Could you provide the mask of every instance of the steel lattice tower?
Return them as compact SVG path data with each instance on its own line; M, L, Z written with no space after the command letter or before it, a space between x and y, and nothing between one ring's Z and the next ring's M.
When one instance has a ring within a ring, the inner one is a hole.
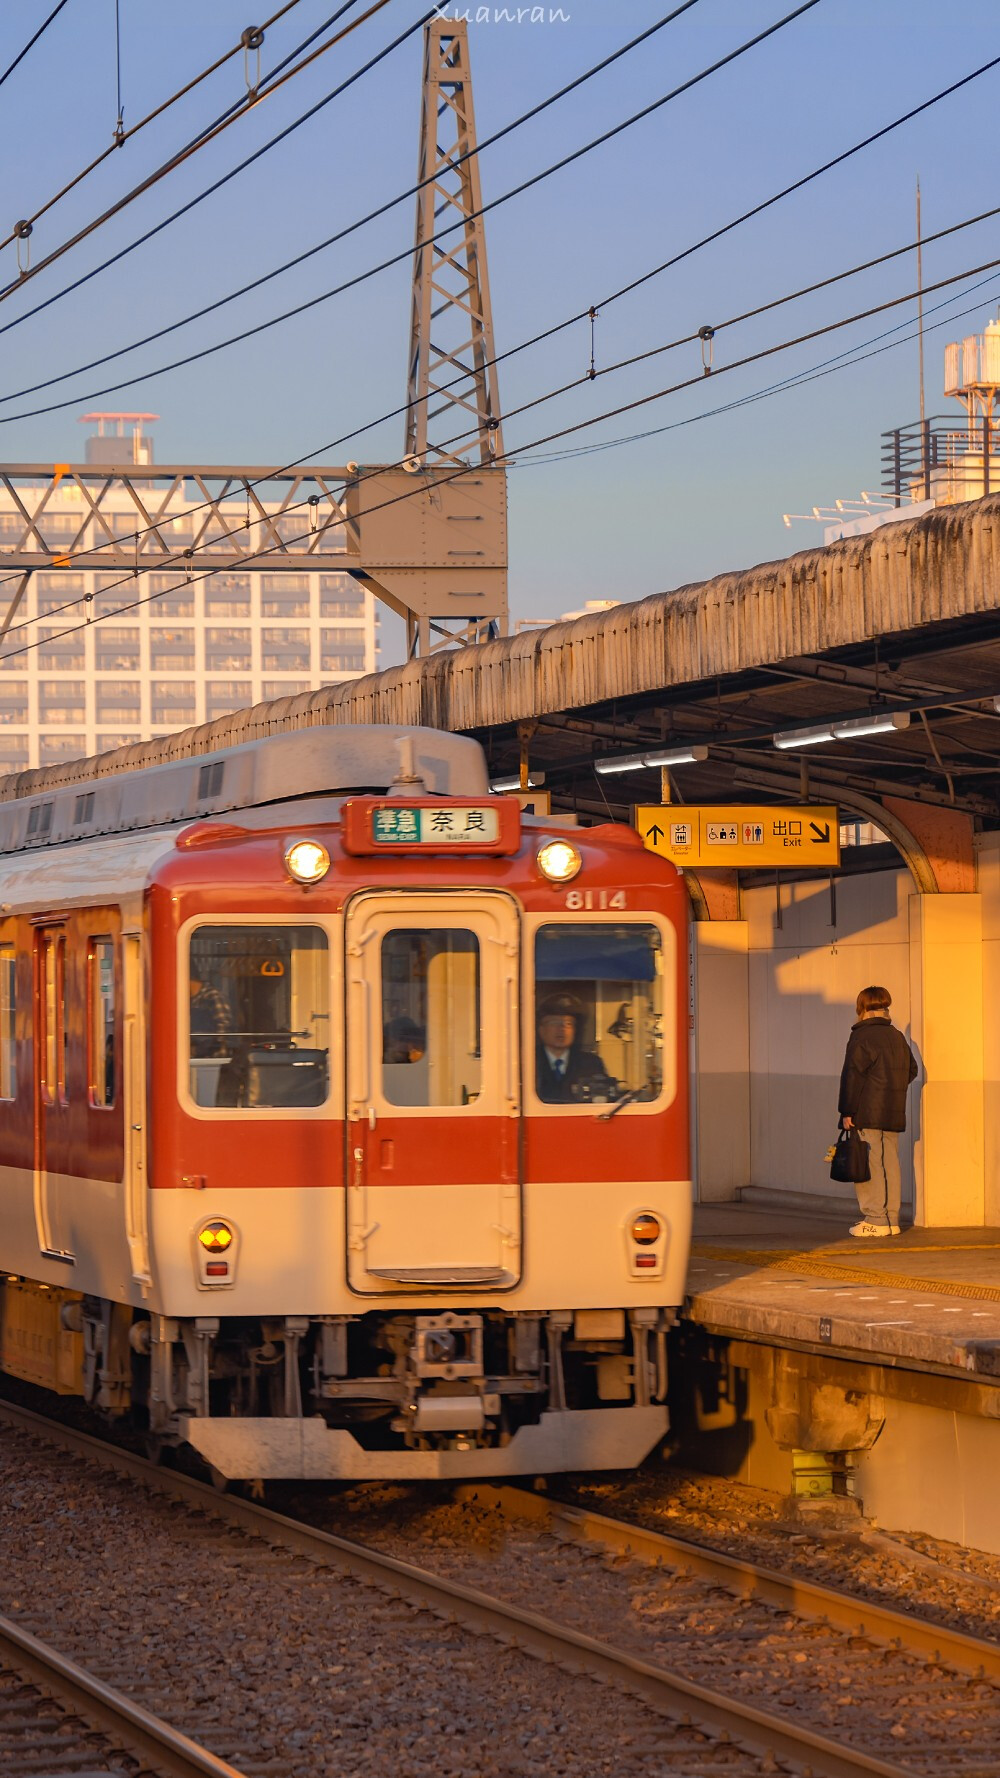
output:
M466 22L436 19L425 28L423 87L410 336L408 396L405 449L422 467L434 462L493 464L503 451L485 237Z

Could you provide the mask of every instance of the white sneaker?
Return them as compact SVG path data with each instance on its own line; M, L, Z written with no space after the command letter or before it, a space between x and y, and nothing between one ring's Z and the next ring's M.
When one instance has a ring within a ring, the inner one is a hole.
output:
M891 1232L889 1225L882 1225L863 1220L850 1227L850 1235L857 1238L868 1238L887 1237Z
M890 1223L889 1228L889 1233L891 1236L895 1236L899 1235L901 1231L899 1225L894 1225Z

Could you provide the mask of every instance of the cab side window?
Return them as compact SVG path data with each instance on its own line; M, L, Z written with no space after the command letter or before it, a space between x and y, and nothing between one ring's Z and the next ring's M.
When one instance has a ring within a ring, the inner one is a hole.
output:
M114 943L110 935L90 939L88 950L88 1052L87 1061L90 1104L109 1109L115 1102L115 1008Z
M15 1036L16 986L16 952L13 944L0 944L0 1100L13 1100L16 1096L16 1059Z

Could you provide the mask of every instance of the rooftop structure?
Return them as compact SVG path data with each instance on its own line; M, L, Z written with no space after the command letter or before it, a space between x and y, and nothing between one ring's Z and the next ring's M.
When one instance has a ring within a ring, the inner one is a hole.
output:
M377 656L375 600L347 572L330 571L344 542L342 525L330 542L322 570L286 572L261 573L219 572L204 576L195 558L187 569L175 559L191 548L205 523L203 491L193 480L178 480L157 512L158 530L169 550L164 572L135 575L121 561L121 546L137 531L137 508L122 478L92 507L80 482L66 476L47 494L0 489L0 558L24 536L26 507L46 547L56 553L60 545L99 563L117 545L106 571L60 567L32 574L10 629L0 644L0 774L100 753L204 722L264 700L282 698L375 671ZM280 502L261 498L252 523L243 495L217 500L212 519L243 538L248 551L302 535L302 512L275 518ZM130 452L126 461L151 462L152 438L142 431L156 415L86 415L100 430L87 441L87 462L105 462L111 450Z

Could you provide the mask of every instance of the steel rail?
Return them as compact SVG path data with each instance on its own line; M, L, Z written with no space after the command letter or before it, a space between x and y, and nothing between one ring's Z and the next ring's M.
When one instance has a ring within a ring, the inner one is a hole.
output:
M896 1609L863 1599L846 1590L779 1572L746 1559L733 1557L696 1542L652 1530L510 1486L468 1483L455 1490L457 1499L493 1507L506 1518L539 1524L563 1539L596 1544L643 1561L708 1580L741 1597L775 1606L802 1618L811 1619L882 1644L894 1646L1000 1684L1000 1645Z
M243 1778L242 1773L56 1651L7 1618L0 1617L0 1656L5 1664L38 1685L60 1705L66 1706L113 1738L125 1753L141 1755L164 1778Z
M145 1459L1 1400L0 1418L113 1472L126 1474L149 1488L238 1527L273 1546L346 1571L366 1584L427 1609L449 1622L462 1623L570 1671L609 1681L683 1725L698 1724L755 1752L798 1762L818 1778L907 1778L907 1768L884 1760L718 1692L667 1669L549 1619L360 1544L310 1526L189 1477L160 1468Z

